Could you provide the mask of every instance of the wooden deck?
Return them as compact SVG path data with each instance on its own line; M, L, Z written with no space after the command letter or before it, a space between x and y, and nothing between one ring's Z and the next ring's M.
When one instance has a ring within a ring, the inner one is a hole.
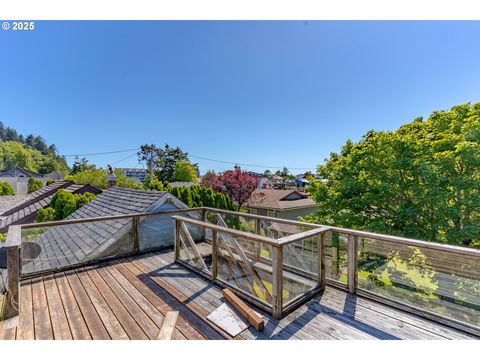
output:
M77 269L31 279L22 283L19 325L0 329L0 339L156 339L167 311L174 310L179 311L180 316L176 326L175 339L226 339L230 337L206 319L207 315L224 302L219 288L174 262L172 252L148 254L104 263L87 268L81 267ZM265 314L267 320L263 333L250 327L235 338L240 339L471 339L475 337L442 325L361 297L351 295L329 286L324 293L279 321Z

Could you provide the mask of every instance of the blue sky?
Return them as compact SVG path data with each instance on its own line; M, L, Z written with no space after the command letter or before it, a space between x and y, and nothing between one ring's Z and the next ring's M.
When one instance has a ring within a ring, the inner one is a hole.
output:
M419 116L427 116L434 110L448 109L457 104L480 101L480 22L339 22L335 21L243 22L130 22L126 21L94 22L40 21L34 31L0 31L0 120L21 132L41 135L50 143L55 143L62 154L92 153L134 148L144 143L177 145L194 156L233 162L271 166L286 166L296 173L315 168L333 151L338 151L348 138L357 141L368 129L393 130ZM102 167L112 162L119 167L137 167L135 151L86 158ZM203 172L209 169L220 171L234 166L193 158ZM244 166L248 170L264 171L263 168Z

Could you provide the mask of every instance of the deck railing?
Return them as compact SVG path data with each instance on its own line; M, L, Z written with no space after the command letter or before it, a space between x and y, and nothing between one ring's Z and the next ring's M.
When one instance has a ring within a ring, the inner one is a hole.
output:
M220 225L174 215L175 224L175 261L180 262L195 271L224 286L232 288L241 295L265 310L270 311L275 318L281 318L283 314L300 303L308 297L324 288L325 284L325 279L321 270L323 265L321 248L322 234L328 229L318 228L277 239L273 239L257 233L251 233L232 228L227 226L228 221L219 220ZM299 266L288 266L289 258L299 254L292 255L288 248L308 240L313 245L309 248L308 255L315 268L309 273ZM206 246L202 248L198 244L203 242Z
M324 284L339 287L348 291L475 334L480 335L480 250L353 230L203 207L198 208L147 214L143 213L10 226L5 246L8 254L7 306L5 319L18 313L18 286L20 278L84 265L115 257L132 255L173 245L175 237L175 259L223 286L234 288L237 292L278 317L293 309L311 295L321 290ZM113 244L96 243L96 236L104 238L109 231L121 228L125 234ZM35 259L29 259L25 246L29 241L41 245L40 255ZM158 223L164 224L159 231ZM63 243L68 238L73 241Z
M118 215L76 219L10 226L8 232L5 245L7 256L6 300L4 306L3 318L7 319L18 315L19 293L18 288L21 279L68 269L99 262L114 258L134 255L146 252L172 247L174 227L171 217L180 214L201 219L202 208L188 208L183 209L150 213L136 213L125 215Z
M218 223L218 216L221 215L223 222L220 228L215 228L217 238L220 231L226 232L225 225L244 234L232 233L236 238L247 235L251 245L243 248L250 261L257 266L264 264L272 266L274 257L274 248L281 248L280 256L290 255L289 261L277 262L275 266L282 266L277 272L292 272L306 279L318 279L324 277L324 283L341 288L353 293L375 300L480 336L480 250L349 229L307 223L209 208L204 208L203 220L204 224L194 224L206 233L206 239L213 239L213 225ZM310 231L320 231L316 236L321 237L319 253L322 261L308 263L316 249L308 239ZM203 273L239 291L258 304L259 300L243 289L238 290L240 284L215 277L210 272ZM289 300L284 293L282 313L289 312L302 298ZM260 301L262 306L272 310L271 304ZM293 242L287 247L282 246L288 243L290 238ZM284 285L280 280L277 289ZM175 217L178 222L184 222L179 217ZM185 263L180 257L179 262Z

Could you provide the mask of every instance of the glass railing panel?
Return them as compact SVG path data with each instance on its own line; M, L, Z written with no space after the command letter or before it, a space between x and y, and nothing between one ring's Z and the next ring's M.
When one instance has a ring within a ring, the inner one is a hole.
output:
M287 236L311 230L311 227L298 225L294 224L290 224L274 221L276 220L272 218L271 220L264 219L260 220L260 235L262 235L274 239L278 239Z
M249 233L255 233L255 220L248 217L242 216L241 213L235 214L231 214L211 211L207 211L206 217L206 221L210 223L214 224Z
M179 243L178 241L179 249L178 254L180 260L197 269L205 272L209 272L211 267L211 245L203 241L203 234L202 236L203 229L199 226L182 222L180 222L179 229Z
M58 225L45 227L22 228L22 274L27 274L69 267L76 265L129 254L134 251L132 228L132 219L125 219L84 222L73 224Z
M227 283L231 286L261 301L271 304L272 284L272 271L271 264L261 263L257 258L254 251L255 245L252 241L226 233L218 231L217 236L217 279L221 280ZM272 252L271 246L265 245L265 251Z
M157 214L139 217L138 231L139 237L139 247L141 251L146 251L146 250L173 246L174 242L174 221L171 217L175 215L190 218L197 220L201 220L201 211L189 211L189 212L162 214L161 212Z
M358 262L358 288L414 307L432 312L445 317L480 327L480 260L478 256L452 253L445 251L422 248L361 237L358 246L359 253Z
M348 235L335 232L329 231L324 234L325 259L326 273L326 278L339 282L346 285L347 283L348 272L347 265L347 253Z
M311 290L317 287L319 282L319 235L309 237L283 246L283 302L284 304L300 297Z

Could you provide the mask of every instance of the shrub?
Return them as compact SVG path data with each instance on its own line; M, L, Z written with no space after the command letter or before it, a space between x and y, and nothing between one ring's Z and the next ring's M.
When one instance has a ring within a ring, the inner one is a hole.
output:
M54 221L55 219L55 210L51 207L46 207L48 208L41 209L37 212L37 216L36 217L35 222L39 222Z
M73 194L64 190L65 189L60 189L53 197L51 201L50 206L44 209L40 209L37 214L36 222L59 220L65 219L67 217L84 205L94 199L96 195L91 193L87 192L83 194Z
M38 180L32 177L31 176L28 180L28 182L27 187L28 187L27 191L29 194L33 192L38 190L43 187L44 183L40 180Z
M46 183L47 186L52 184L56 182L56 180L52 179L48 179Z
M171 189L170 193L190 207L203 207L201 206L212 207L227 210L234 210L234 207L228 195L214 191L210 188L202 186L195 185L188 187L175 187Z
M0 182L0 194L1 196L6 195L13 195L14 193L13 189L9 183L5 182Z
M173 181L193 182L197 182L199 180L198 179L195 167L191 164L187 162L184 162L180 161L175 163L173 177Z

